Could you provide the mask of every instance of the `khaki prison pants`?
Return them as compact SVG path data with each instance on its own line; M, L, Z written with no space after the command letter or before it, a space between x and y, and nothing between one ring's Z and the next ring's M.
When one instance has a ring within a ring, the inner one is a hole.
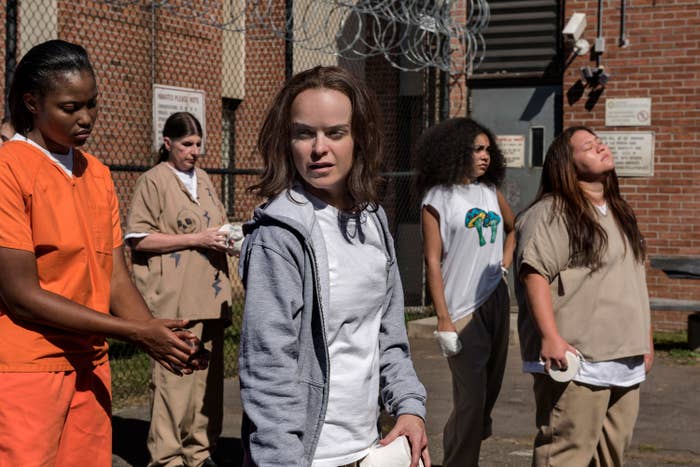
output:
M535 440L532 466L538 467L550 466L555 467L623 466L624 451L630 444L639 409L639 384L628 388L616 387L598 387L575 382L557 383L545 374L534 374L534 390L536 402L536 422L538 430Z
M211 353L207 370L198 370L189 375L178 376L170 372L157 363L153 363L152 380L152 401L151 422L147 442L151 458L149 466L162 466L171 467L185 465L189 467L198 467L211 455L222 430L223 406L223 320L198 320L189 330L201 340L201 344Z
M445 426L443 436L444 458L443 467L469 467L478 466L481 441L491 436L492 426L491 413L499 394L504 374L507 355L510 322L508 289L506 283L502 281L488 299L471 314L459 320L455 324L463 347L460 353L448 359L452 377L453 401L453 409Z

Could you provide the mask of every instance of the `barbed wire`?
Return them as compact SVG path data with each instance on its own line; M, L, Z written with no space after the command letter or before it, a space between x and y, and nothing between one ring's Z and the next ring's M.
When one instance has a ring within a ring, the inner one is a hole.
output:
M403 71L418 71L431 66L455 76L469 73L482 62L485 51L485 42L481 33L488 25L490 10L487 0L360 0L355 2L347 0L303 0L294 2L292 14L280 14L280 0L227 0L222 7L222 1L208 0L100 0L104 3L119 7L140 6L162 11L211 27L227 31L245 33L252 40L269 35L293 42L295 46L308 50L338 56L348 60L361 60L381 55L394 67Z

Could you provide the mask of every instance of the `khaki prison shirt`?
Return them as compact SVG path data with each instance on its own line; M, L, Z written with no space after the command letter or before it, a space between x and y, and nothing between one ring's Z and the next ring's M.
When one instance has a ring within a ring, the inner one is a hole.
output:
M225 253L206 249L184 249L164 254L132 251L133 270L136 284L154 315L160 318L200 320L199 319L231 319L231 286L227 261ZM136 183L127 221L126 233L143 233L158 232L166 234L184 234L198 232L211 227L218 227L226 223L225 212L209 177L203 170L196 168L198 201L193 199L184 185L164 161L143 174Z
M607 233L608 241L601 268L595 271L587 267L575 267L570 265L569 237L562 216L552 217L552 199L543 199L521 214L516 223L516 289L519 307L519 329L523 361L538 361L541 347L541 336L532 317L519 274L523 265L530 265L549 282L556 324L560 335L590 361L604 361L649 353L650 314L644 264L637 262L626 238L619 228L611 210L605 216L595 210L598 220Z

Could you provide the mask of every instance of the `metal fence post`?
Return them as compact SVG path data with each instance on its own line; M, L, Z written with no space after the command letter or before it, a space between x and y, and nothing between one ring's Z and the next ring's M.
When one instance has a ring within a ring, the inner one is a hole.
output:
M6 21L5 28L6 32L5 45L5 79L4 112L5 117L9 115L9 100L8 102L9 91L17 61L17 0L7 0L6 7Z

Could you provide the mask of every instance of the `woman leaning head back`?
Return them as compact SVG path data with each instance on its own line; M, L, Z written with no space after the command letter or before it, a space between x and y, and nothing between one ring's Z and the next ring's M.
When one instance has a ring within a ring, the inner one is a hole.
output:
M264 163L264 171L260 181L249 189L264 198L271 198L291 187L297 182L303 182L295 166L291 148L293 136L292 109L295 99L306 90L316 89L336 91L349 98L351 109L351 134L354 146L352 166L346 180L346 187L354 209L360 209L370 206L376 206L378 199L378 174L382 152L382 141L379 114L375 99L363 81L342 68L320 66L298 73L289 80L276 95L268 111L259 135L257 146Z
M595 269L600 266L607 244L607 235L597 220L594 205L586 195L584 187L594 184L602 187L604 199L608 209L614 214L615 220L627 239L637 261L643 261L645 254L644 241L633 211L620 194L618 179L614 167L614 158L610 150L591 128L583 126L574 126L566 129L552 142L546 154L539 189L534 203L546 198L553 198L553 215L561 215L565 222L570 238L573 265L585 265Z

